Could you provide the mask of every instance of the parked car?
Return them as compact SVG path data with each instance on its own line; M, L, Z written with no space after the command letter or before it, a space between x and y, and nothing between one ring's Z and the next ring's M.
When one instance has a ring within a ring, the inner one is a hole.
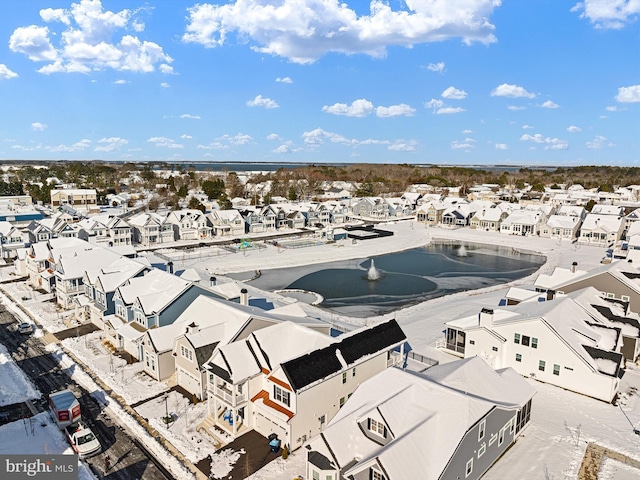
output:
M24 334L29 334L33 332L33 325L27 322L23 322L18 325L17 329L19 333Z

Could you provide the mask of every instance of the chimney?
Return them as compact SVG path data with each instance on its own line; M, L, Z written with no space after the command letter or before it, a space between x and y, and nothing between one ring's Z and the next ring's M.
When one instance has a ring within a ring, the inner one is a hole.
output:
M570 268L571 273L576 273L577 269L578 263L574 261L571 266L571 270Z
M194 334L199 332L199 327L194 321L187 326L186 331L185 333L190 334Z
M215 276L211 276L210 279L210 286L216 286L217 282L217 280Z
M556 292L555 290L550 289L545 293L547 293L546 298L548 300L552 300L555 298Z
M248 305L248 292L246 288L242 288L240 294L240 304L245 306Z
M486 308L482 308L482 309L479 315L479 326L483 327L487 327L491 325L493 317L494 312L493 309Z
M169 261L166 266L167 268L168 273L173 274L173 262L171 261Z

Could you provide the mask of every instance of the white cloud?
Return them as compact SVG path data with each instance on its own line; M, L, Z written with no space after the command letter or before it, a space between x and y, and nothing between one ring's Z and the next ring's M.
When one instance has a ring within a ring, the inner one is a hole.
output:
M231 136L227 134L217 138L218 141L223 141L227 142L232 145L244 145L250 142L253 138L246 134L238 133L237 135Z
M197 148L199 149L212 150L210 149L219 150L228 150L230 147L219 142L212 142L211 144L205 145L201 144L197 145ZM212 156L209 154L205 154L205 156Z
M548 100L546 101L540 105L543 108L551 109L555 109L559 107L559 105L550 100Z
M522 141L528 141L536 143L545 145L545 150L564 150L568 148L568 141L556 138L545 137L538 133L532 136L528 134L523 134L520 139Z
M282 139L278 134L274 133L270 134L266 137L269 140L281 141Z
M146 141L153 144L157 147L163 147L173 149L180 149L184 148L184 145L176 143L174 140L163 136L157 137L151 137Z
M0 64L0 79L8 79L17 78L18 74L12 71L4 64Z
M117 150L123 146L128 144L128 140L124 139L120 137L110 137L106 138L103 138L98 141L99 145L93 151L111 152Z
M464 139L466 140L462 142L457 140L451 142L451 149L457 150L460 149L465 150L469 150L475 147L474 142L476 142L472 139Z
M437 63L429 63L427 67L428 70L438 73L443 73L445 69L445 63L443 62L439 62Z
M386 148L391 151L404 152L415 152L416 150L417 141L413 140L408 141L402 140L397 140Z
M192 139L193 137L191 135L185 134L183 134L179 137L182 139Z
M425 108L430 108L434 110L438 109L444 105L444 102L441 100L432 98L432 99L424 104Z
M115 81L114 80L114 84L119 85L121 85L129 83L127 80L119 79Z
M342 103L337 103L331 106L323 106L321 111L328 113L353 117L364 117L373 112L374 108L373 103L365 99L357 99L349 105Z
M302 136L305 143L312 146L321 145L328 141L336 143L354 146L367 145L387 145L390 143L386 140L368 139L363 140L355 139L349 139L339 134L326 131L321 128L317 128L311 131L303 132Z
M410 106L406 104L401 104L397 105L394 105L387 107L380 106L376 108L376 116L381 118L401 116L413 116L416 110Z
M534 127L527 124L523 124L525 125L522 125L522 129L533 129Z
M161 82L160 85L161 87L165 88L169 88L170 86L169 84L165 82Z
M446 89L445 89L441 95L443 98L460 100L466 98L467 94L464 90L460 90L452 86L451 86Z
M577 133L582 131L582 129L581 128L577 126L571 125L566 130L571 133Z
M465 111L465 109L460 107L443 107L438 109L435 113L439 115L442 114L451 114L460 113Z
M606 137L600 135L596 135L593 140L586 142L586 147L592 149L598 149L606 147L612 147L616 145L609 141Z
M103 10L101 0L82 0L71 4L71 9L44 9L40 11L40 16L43 21L52 24L51 29L47 26L33 25L15 28L9 39L9 48L14 52L23 54L33 61L51 62L37 70L42 74L79 72L86 73L96 70L112 69L121 71L148 72L154 71L157 65L165 73L173 73L173 68L169 65L173 60L158 44L127 34L118 35L119 31L129 31L142 32L144 24L133 17L139 12L125 9L118 12ZM60 33L54 30L60 23L63 27ZM59 46L54 46L54 39Z
M522 106L520 106L510 105L506 108L512 111L519 111L524 110L528 107Z
M62 144L49 148L50 152L70 152L83 151L87 149L91 145L92 141L88 139L84 139L69 146Z
M197 4L188 9L189 15L183 41L197 43L209 48L221 46L235 38L249 44L253 50L286 58L297 63L311 63L330 51L348 54L362 53L375 57L385 57L387 46L394 45L409 47L419 44L460 37L465 44L480 42L487 44L495 42L494 26L488 21L494 9L501 4L498 0L451 0L411 1L395 10L384 0L373 0L369 5L369 14L361 14L345 3L334 0L316 0L312 2L304 2L297 0L282 0L276 3L257 0L241 0L221 5Z
M469 134L473 133L473 131L469 129L465 129L460 133L465 134Z
M579 17L588 19L596 28L613 29L621 29L627 24L635 20L640 12L640 3L636 0L583 0L570 9L573 12L581 12Z
M293 83L292 79L291 78L287 76L288 77L278 77L276 78L276 82L280 83L284 83L289 84Z
M186 114L181 114L179 118L184 119L190 119L199 120L202 118L198 115L194 115L185 113Z
M626 109L625 108L621 108L617 106L613 105L615 106L609 106L605 107L606 110L612 112L622 111Z
M246 102L247 106L252 107L260 107L270 109L278 108L279 106L275 101L269 98L265 98L261 95L257 95L254 99Z
M501 143L497 143L494 145L496 150L508 150L509 148L507 144Z
M616 97L616 101L623 103L635 103L640 102L640 85L633 85L631 86L618 88L618 93Z
M491 96L496 96L514 98L534 98L535 94L529 92L521 86L509 84L504 83L498 86L491 92Z
M37 131L43 131L48 128L48 125L40 122L33 122L31 125L32 130Z

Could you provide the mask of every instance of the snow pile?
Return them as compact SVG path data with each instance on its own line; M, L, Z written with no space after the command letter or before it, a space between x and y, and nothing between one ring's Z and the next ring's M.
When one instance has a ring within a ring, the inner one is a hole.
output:
M637 480L640 476L640 470L617 460L606 457L602 461L598 475L598 480Z
M240 455L245 453L244 450L236 451L230 449L226 449L212 455L210 479L221 479L227 476L232 471L233 467L240 457Z
M36 399L41 397L41 392L37 391L21 370L14 362L4 345L0 344L0 406L4 406L23 402L29 399Z

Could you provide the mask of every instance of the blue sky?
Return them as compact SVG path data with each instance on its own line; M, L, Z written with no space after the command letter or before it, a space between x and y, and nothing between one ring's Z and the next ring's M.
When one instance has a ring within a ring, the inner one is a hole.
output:
M471 165L498 164L571 166L580 164L637 165L640 160L640 0L397 0L365 2L326 0L244 0L206 4L180 0L76 0L5 0L0 28L0 159L223 161L422 163Z

